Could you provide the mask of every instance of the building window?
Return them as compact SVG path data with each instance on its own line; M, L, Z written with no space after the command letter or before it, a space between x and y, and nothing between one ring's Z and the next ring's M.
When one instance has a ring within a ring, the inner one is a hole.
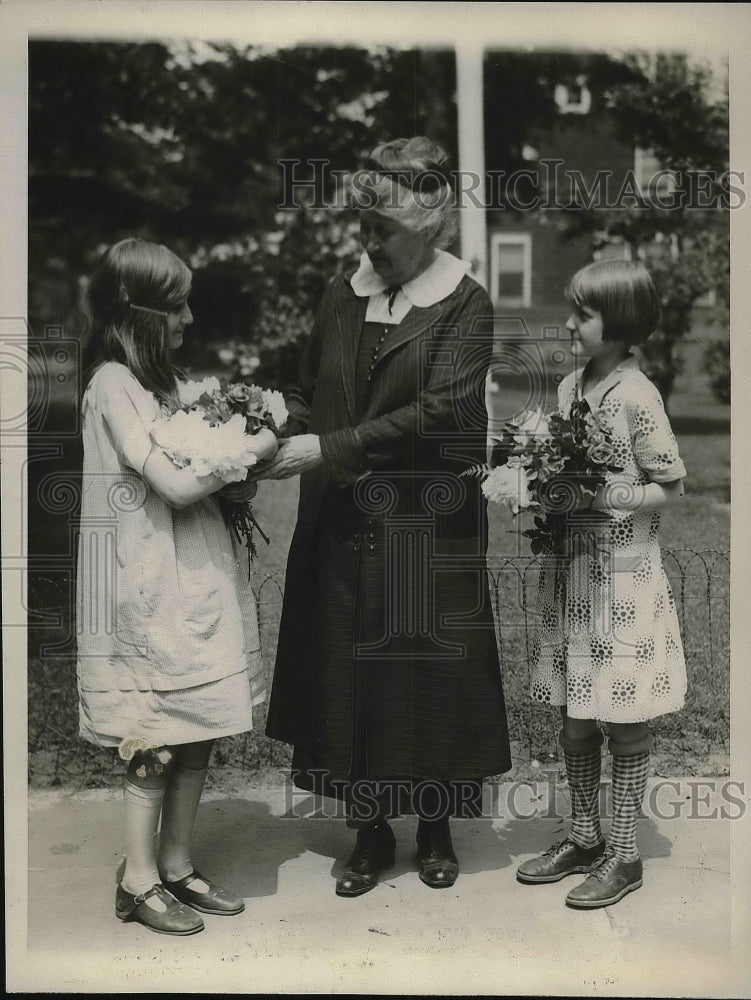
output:
M570 114L588 114L591 108L592 98L591 93L586 85L586 77L577 75L575 84L571 85L557 84L554 91L554 99L561 113Z
M665 170L651 149L643 149L637 146L634 152L634 177L644 198L656 200L658 207L671 207L670 197L676 191L676 180L674 172ZM664 206L659 206L661 201L665 202Z
M532 257L531 234L495 233L491 240L491 298L496 305L531 306L531 281Z

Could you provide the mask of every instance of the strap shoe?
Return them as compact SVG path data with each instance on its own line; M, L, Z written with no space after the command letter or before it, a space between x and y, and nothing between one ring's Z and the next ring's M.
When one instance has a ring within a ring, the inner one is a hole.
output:
M213 915L235 915L245 910L245 903L241 898L231 893L212 882L194 869L190 874L176 881L163 880L164 885L175 898L196 910ZM202 891L190 888L190 883L199 879L208 885L208 890Z
M158 883L144 893L132 895L119 882L116 893L115 910L117 918L124 921L137 921L155 932L163 934L185 936L200 932L205 926L202 919L193 911L179 902L163 885ZM162 912L154 909L144 901L155 895L167 908Z

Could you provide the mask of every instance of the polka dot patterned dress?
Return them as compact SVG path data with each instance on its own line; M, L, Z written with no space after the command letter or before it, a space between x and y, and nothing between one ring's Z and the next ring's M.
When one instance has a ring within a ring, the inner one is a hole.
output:
M686 670L674 599L663 568L658 539L660 510L614 511L605 529L584 531L569 539L569 558L559 560L557 567L551 558L545 558L540 578L537 633L532 658L531 697L539 703L565 706L570 717L620 723L640 722L682 708L686 689ZM635 356L630 356L582 400L611 426L616 455L612 463L624 470L608 477L637 485L671 482L687 474L658 391L639 369ZM565 377L559 388L559 410L566 417L580 394L581 371Z

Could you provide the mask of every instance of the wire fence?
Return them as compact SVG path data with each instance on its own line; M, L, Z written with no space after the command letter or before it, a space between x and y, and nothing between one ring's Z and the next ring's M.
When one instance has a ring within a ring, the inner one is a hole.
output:
M676 601L688 672L688 694L684 711L655 720L653 726L665 769L679 773L694 773L698 763L729 753L729 587L730 559L727 551L663 550L663 563ZM80 787L114 784L122 773L113 753L85 744L77 735L78 717L75 660L75 624L72 619L73 583L69 573L30 575L28 590L29 632L29 724L30 778L36 786L70 785ZM558 759L558 715L532 704L527 694L530 658L536 621L535 600L541 563L537 557L516 556L489 558L489 576L514 758L523 768L556 766ZM265 706L258 708L253 731L220 741L215 751L215 767L240 768L251 776L269 768L282 768L289 763L290 749L264 736ZM284 589L283 573L256 573L253 582L268 687L272 678Z

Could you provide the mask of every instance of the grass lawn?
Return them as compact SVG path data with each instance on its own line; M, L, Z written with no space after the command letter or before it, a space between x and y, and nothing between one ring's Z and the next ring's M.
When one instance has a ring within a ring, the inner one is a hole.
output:
M674 554L666 558L666 568L678 601L689 673L689 693L685 710L652 723L657 743L653 761L655 773L666 775L719 775L729 773L729 576L727 559L710 554L729 551L730 506L729 407L715 403L700 369L699 351L690 356L671 400L671 417L688 473L686 498L663 513L661 545ZM62 643L63 652L71 654L70 574L40 571L30 582L30 609L59 610L60 624L31 629L29 676L30 777L33 786L91 787L118 783L122 768L110 753L88 746L78 739L74 660L70 656L40 655L39 643ZM510 777L532 779L561 772L557 740L557 714L531 705L527 696L529 625L525 626L525 609L532 610L534 599L534 568L525 570L525 560L493 572L504 680L515 764ZM254 506L259 521L272 540L268 548L259 540L259 555L254 571L267 673L271 680L286 559L296 517L298 481L263 483ZM289 748L263 737L264 707L258 708L255 732L219 742L210 780L227 788L250 781L276 781L289 759ZM32 552L55 553L67 550L69 518L34 507L36 494L32 488ZM506 556L526 552L513 530L518 527L506 511L490 509L490 569ZM528 400L523 387L505 379L495 399L498 415L510 416ZM72 441L61 466L74 471L81 457Z

